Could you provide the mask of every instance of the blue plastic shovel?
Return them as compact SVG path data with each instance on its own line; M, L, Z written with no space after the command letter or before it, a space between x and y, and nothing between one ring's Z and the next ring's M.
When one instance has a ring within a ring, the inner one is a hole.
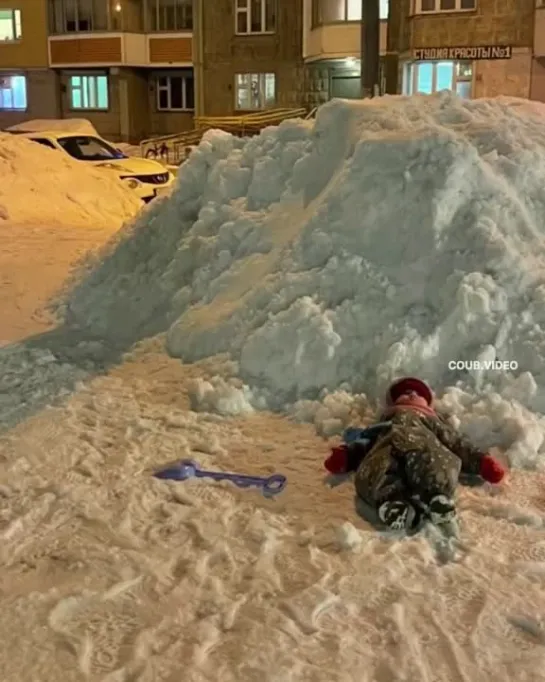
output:
M165 480L171 480L184 481L193 478L210 478L217 481L227 480L242 488L256 487L262 489L263 494L267 497L273 496L279 494L285 488L287 481L285 476L278 474L274 474L268 477L251 476L233 473L208 471L200 469L198 463L192 460L182 460L174 466L158 471L153 475L157 478Z

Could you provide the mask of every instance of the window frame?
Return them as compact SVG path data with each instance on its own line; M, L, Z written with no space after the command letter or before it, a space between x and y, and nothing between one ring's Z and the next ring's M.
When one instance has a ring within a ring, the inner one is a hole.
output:
M11 27L13 35L11 39L4 40L0 40L0 45L8 45L21 42L23 37L22 24L22 12L20 8L8 8L0 7L0 11L5 12L11 12Z
M69 99L69 110L75 112L87 111L88 112L109 112L111 108L111 102L110 79L109 74L101 72L102 73L92 73L72 72L68 74L69 83L67 88ZM73 94L74 90L78 90L83 94L84 90L83 81L81 87L74 87L72 83L72 79L77 77L84 79L93 79L95 83L94 88L94 93L96 101L98 102L98 78L106 78L107 94L107 102L106 107L75 107L73 103Z
M477 10L478 0L473 0L474 4L473 8L461 8L460 6L463 0L455 0L456 6L454 9L441 9L440 4L441 0L434 0L435 4L435 8L432 10L422 10L422 0L413 0L413 14L426 16L434 14L442 14L463 13L474 12Z
M155 84L155 99L156 111L159 113L172 113L195 112L195 105L191 108L187 106L187 80L193 80L194 93L195 91L195 81L194 76L179 74L162 74L154 76ZM181 108L172 107L172 85L171 80L174 78L180 78L182 81L182 102L184 106ZM167 92L168 106L164 109L160 104L160 92ZM160 80L166 78L167 80L167 85L161 85Z
M159 28L162 22L159 19L166 8L165 4L162 7L162 0L149 0L151 7L151 15L152 19L151 23L150 32L155 33L168 33L191 32L194 30L194 4L191 2L191 26L168 28ZM183 0L175 0L174 9L175 25L177 25L178 10L180 10L183 4Z
M239 107L238 103L239 85L238 80L240 76L250 76L248 77L258 76L259 79L263 78L263 83L259 87L265 89L266 85L266 76L273 76L274 80L274 102L273 106L276 106L278 93L277 76L275 72L236 72L234 78L235 82L234 93L235 100L234 105L234 110L240 112L254 112L265 111L271 107L268 106L261 102L259 108L245 107Z
M234 30L236 36L274 35L277 31L278 4L277 0L259 0L261 4L261 30L257 31L253 31L251 27L252 23L252 17L251 0L246 0L246 7L240 7L238 3L242 0L234 0ZM276 18L274 30L263 30L263 27L266 26L268 3L271 3ZM246 15L246 31L240 31L238 25L239 16L244 14Z
M325 0L312 0L311 11L311 30L321 26L345 24L361 23L361 19L348 19L348 6L349 0L337 0L344 3L344 9L343 14L345 18L324 22L322 15L322 2ZM387 11L385 18L380 17L380 21L384 22L388 20L389 4L392 0L388 0Z
M0 104L0 112L4 113L17 112L24 112L28 111L28 80L26 74L18 73L0 72L0 91L9 90L12 92L12 99L13 97L13 87L11 84L9 88L2 87L1 83L4 79L23 78L25 86L25 107L5 107ZM3 95L2 100L3 102Z
M474 96L474 75L475 73L474 62L462 60L463 61L445 60L422 60L418 61L408 62L405 66L403 88L403 94L410 96L420 94L433 94L440 92L437 88L437 65L444 63L452 63L454 66L450 92L457 94L457 87L458 83L470 83L471 87L470 99ZM421 93L417 90L418 72L418 67L422 64L432 64L432 89L431 93ZM471 76L458 76L457 71L459 64L472 64Z

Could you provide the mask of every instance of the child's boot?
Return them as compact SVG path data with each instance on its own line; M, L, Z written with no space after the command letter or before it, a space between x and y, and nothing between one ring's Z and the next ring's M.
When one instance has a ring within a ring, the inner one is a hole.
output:
M410 504L402 500L386 501L378 508L378 516L382 523L392 530L400 531L413 529L418 524L418 514L414 507Z
M444 495L439 495L431 498L428 509L430 520L434 525L442 525L452 523L456 518L456 509L454 501L451 498Z

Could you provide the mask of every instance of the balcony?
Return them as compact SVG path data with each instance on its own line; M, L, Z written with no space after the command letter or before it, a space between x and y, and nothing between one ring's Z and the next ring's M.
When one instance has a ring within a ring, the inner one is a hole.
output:
M135 67L189 67L193 65L192 44L192 34L161 34L163 35L125 32L121 33L107 32L101 33L92 33L49 37L49 64L51 68L83 68L116 66Z
M537 0L536 4L534 28L534 56L538 58L545 57L545 0Z
M351 58L359 58L361 54L361 32L360 23L352 23L336 24L320 26L307 33L305 43L305 61L309 62L327 59ZM386 54L387 22L382 20L380 28L380 54Z
M50 35L48 41L49 65L53 68L83 68L116 66L145 67L192 66L192 0L80 0L75 11L72 0L49 0Z
M305 61L309 62L321 60L355 58L359 58L361 54L361 12L362 4L361 0L304 0L303 34L303 49ZM388 4L387 0L381 0L380 5L381 24L380 29L380 49L382 55L386 52L387 40L387 22Z

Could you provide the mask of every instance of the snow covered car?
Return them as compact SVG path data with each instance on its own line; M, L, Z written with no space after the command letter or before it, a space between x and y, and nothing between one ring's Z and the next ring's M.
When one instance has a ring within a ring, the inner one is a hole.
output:
M75 133L55 130L51 131L27 132L18 133L19 137L26 138L53 149L66 153L76 160L92 164L113 173L144 201L149 201L169 188L174 180L174 175L162 164L153 160L128 156L110 143L96 135Z

